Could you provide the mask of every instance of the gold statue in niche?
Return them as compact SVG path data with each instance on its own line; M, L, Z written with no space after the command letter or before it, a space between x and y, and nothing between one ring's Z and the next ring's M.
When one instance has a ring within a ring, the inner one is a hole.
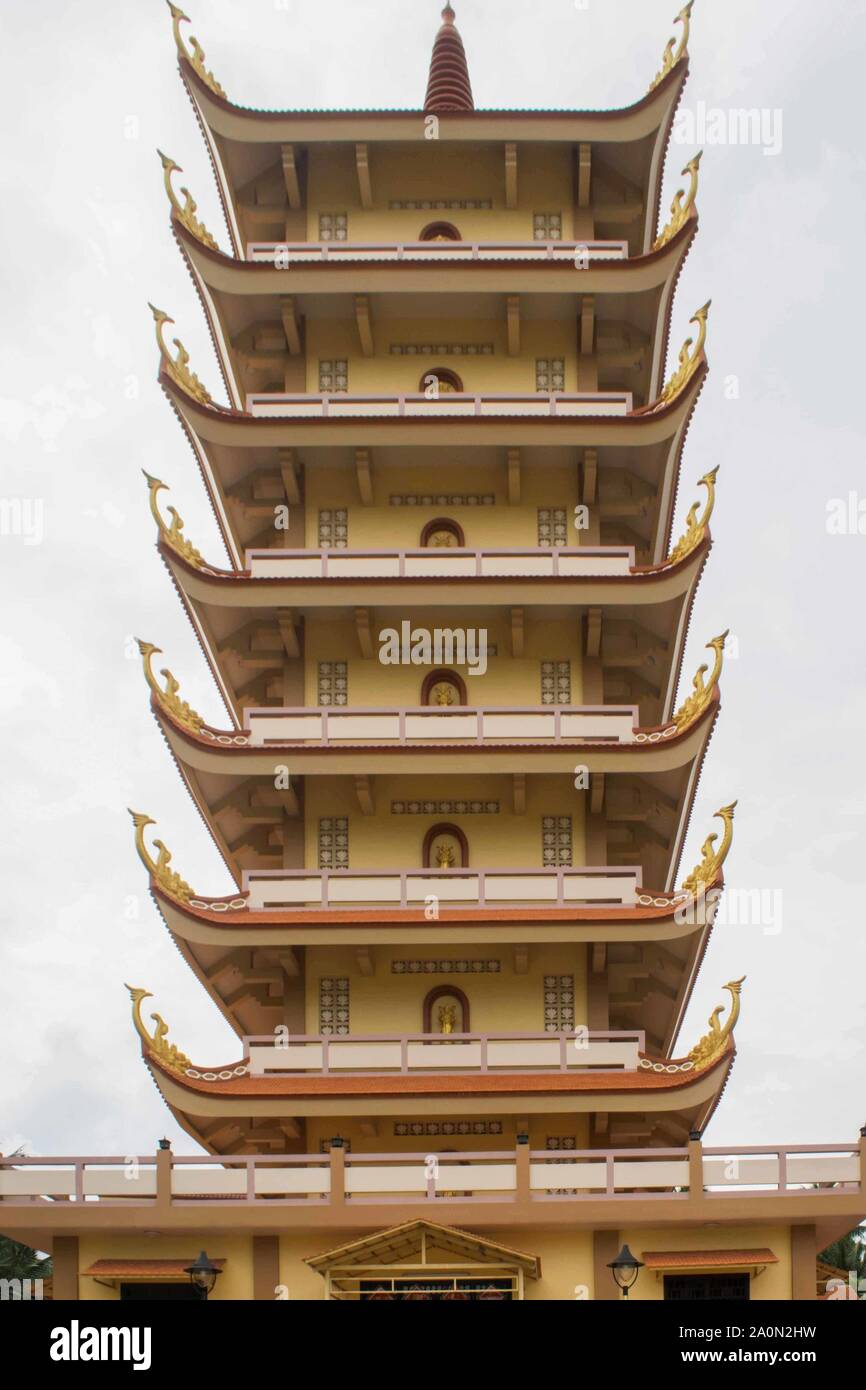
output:
M437 867L442 870L449 869L454 867L456 855L454 846L447 841L443 840L438 843L436 847L436 859Z
M457 539L452 532L444 530L432 532L427 541L428 547L439 548L444 548L455 547L457 544Z
M433 697L432 703L438 706L450 706L455 704L455 691L453 685L449 682L442 682L436 684L431 692Z
M439 1023L439 1031L444 1035L455 1033L456 1013L456 1006L452 1004L444 1004L439 1007L438 1013Z

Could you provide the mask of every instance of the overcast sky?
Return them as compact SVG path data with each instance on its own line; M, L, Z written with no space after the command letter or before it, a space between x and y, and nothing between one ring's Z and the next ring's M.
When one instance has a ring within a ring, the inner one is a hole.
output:
M231 881L175 771L150 713L132 634L159 643L191 704L218 725L226 714L154 546L141 468L168 480L190 536L211 561L225 560L192 454L154 381L157 362L147 299L172 313L198 373L220 400L219 376L195 293L170 234L156 146L178 160L210 231L229 245L203 144L177 71L168 12L161 0L50 0L4 8L6 70L0 83L4 350L0 403L4 496L44 506L44 539L1 536L0 698L4 723L0 1007L0 1151L27 1142L35 1153L150 1153L163 1133L183 1152L194 1148L167 1113L140 1059L123 981L150 987L175 1043L201 1064L236 1060L239 1043L182 961L149 898L133 847L127 804L155 816L180 872L202 892L229 892ZM866 536L827 534L827 502L865 492L861 327L866 193L861 129L865 0L697 0L685 110L747 108L782 113L782 150L714 144L704 154L700 232L679 284L671 344L677 351L692 311L711 296L710 375L685 450L678 525L706 470L721 464L714 550L698 597L684 670L690 680L705 641L729 625L739 654L723 675L723 711L709 751L682 868L692 868L716 807L740 798L727 883L782 894L782 924L716 927L677 1051L694 1045L727 980L746 974L735 1072L709 1134L713 1144L852 1141L866 1118L866 975L863 597ZM195 32L217 77L235 102L261 107L420 107L440 6L435 0L190 0ZM463 0L456 6L479 107L618 107L639 99L658 67L675 0ZM665 206L694 147L673 145L667 168Z

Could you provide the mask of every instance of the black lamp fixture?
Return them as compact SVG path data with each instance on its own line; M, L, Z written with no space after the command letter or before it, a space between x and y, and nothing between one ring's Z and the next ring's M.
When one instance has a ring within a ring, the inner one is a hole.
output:
M200 1298L206 1300L213 1289L217 1278L221 1272L220 1268L211 1261L203 1249L196 1261L191 1265L185 1268L185 1272L190 1276L191 1283L197 1291Z
M629 1290L636 1282L640 1269L644 1267L644 1263L636 1259L630 1250L627 1244L624 1244L615 1260L609 1263L607 1267L611 1269L614 1280L622 1291L623 1298L628 1299Z
M167 1151L171 1149L171 1141L167 1138L163 1138L158 1141L158 1146L161 1151Z

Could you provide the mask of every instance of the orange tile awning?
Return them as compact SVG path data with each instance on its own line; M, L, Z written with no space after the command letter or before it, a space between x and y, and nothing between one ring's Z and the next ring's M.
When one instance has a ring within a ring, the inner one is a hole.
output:
M187 1270L197 1257L197 1251L185 1259L99 1259L81 1273L85 1276L104 1279L121 1280L128 1282L139 1281L186 1281L190 1278ZM225 1259L213 1259L213 1264L222 1269L225 1264Z
M778 1257L768 1248L748 1249L675 1251L644 1251L642 1258L647 1269L662 1271L689 1270L714 1270L755 1268L778 1263Z

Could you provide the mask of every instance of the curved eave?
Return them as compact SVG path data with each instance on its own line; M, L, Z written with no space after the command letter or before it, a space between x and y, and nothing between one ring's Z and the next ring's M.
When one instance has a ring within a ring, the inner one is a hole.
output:
M418 774L459 775L478 762L480 771L491 775L516 773L573 775L575 757L593 774L691 772L703 757L719 708L719 693L716 688L705 712L686 730L655 742L623 744L576 740L561 743L487 740L481 744L467 742L421 741L393 744L341 741L332 745L309 742L270 743L267 747L251 747L223 741L241 736L238 730L213 730L210 737L181 726L153 697L152 710L174 756L186 774L273 778L275 762L291 761L293 774L318 776L381 775L403 771Z
M381 907L366 907L253 911L246 907L244 893L222 898L195 898L186 904L177 901L151 880L150 891L170 933L190 943L226 947L248 944L260 938L263 945L327 944L367 944L370 930L388 932L390 941L417 940L427 935L434 939L490 929L497 941L513 928L515 941L524 942L526 926L532 927L532 940L599 942L682 940L704 929L700 922L688 922L688 913L677 914L679 904L648 892L651 905L624 906L541 906L454 908L443 905L435 922L422 918L416 909L388 908L386 917Z
M334 1102L341 1106L340 1114L386 1114L403 1112L420 1101L431 1114L461 1099L507 1104L527 1100L576 1113L629 1113L637 1111L659 1114L687 1111L705 1121L721 1096L736 1054L732 1044L709 1066L690 1072L602 1072L499 1074L344 1076L235 1076L229 1080L204 1080L204 1076L234 1071L241 1063L217 1067L192 1067L199 1077L166 1069L156 1058L143 1050L142 1055L163 1098L175 1114L194 1122L222 1117L299 1118L334 1113Z
M693 209L686 223L665 246L633 258L594 262L578 272L568 263L531 257L469 261L442 254L437 260L417 261L409 259L369 260L360 244L354 259L344 247L338 257L296 262L281 270L265 262L251 261L211 248L194 236L173 211L171 218L172 229L191 274L212 293L239 296L301 294L451 293L596 294L646 293L661 290L676 280L698 228L698 215ZM456 280L443 284L443 278L454 275Z
M667 126L688 74L688 58L685 54L657 86L630 106L608 110L528 109L479 109L439 114L440 138L463 141L501 141L503 125L507 126L509 141L537 143L541 139L556 139L569 143L591 140L617 143L644 138ZM332 143L340 139L353 142L385 142L417 140L427 115L422 109L371 110L367 109L265 110L241 106L213 91L182 54L177 59L181 76L210 130L223 137L247 143Z
M673 441L690 414L706 376L706 364L700 364L684 390L672 402L623 415L529 416L520 414L372 416L368 414L316 416L258 416L234 408L196 401L178 386L164 369L159 372L159 382L184 420L201 442L241 447L295 447L345 443L358 447L376 445L400 445L399 431L405 432L405 443L417 443L419 429L430 435L432 444L454 446L480 444L516 447L548 442L547 435L557 435L555 443L578 447L602 443L634 448Z

